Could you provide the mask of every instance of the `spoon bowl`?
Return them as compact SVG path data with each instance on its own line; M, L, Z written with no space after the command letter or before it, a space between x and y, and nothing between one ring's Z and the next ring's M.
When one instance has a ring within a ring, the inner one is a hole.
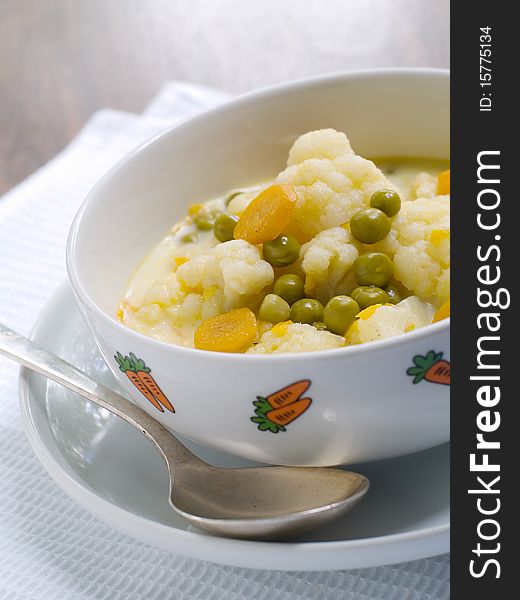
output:
M203 468L189 467L177 471L171 485L170 504L181 515L199 528L219 535L253 539L271 539L302 534L313 528L324 524L344 514L354 506L368 490L369 482L364 476L335 468L271 467L228 469L216 468L204 464Z
M324 467L268 467L225 469L212 466L199 459L174 437L172 433L142 409L57 356L43 349L0 323L0 353L62 385L106 409L135 427L151 441L164 459L168 470L170 486L169 501L174 510L197 527L217 535L250 539L280 539L300 534L333 520L350 510L368 490L369 482L363 475L336 468Z

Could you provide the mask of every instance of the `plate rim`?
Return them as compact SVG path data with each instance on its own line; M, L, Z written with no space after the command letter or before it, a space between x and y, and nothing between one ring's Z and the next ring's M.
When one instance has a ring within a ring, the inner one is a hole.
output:
M19 378L19 401L22 420L30 445L39 461L58 486L90 513L117 530L137 540L167 551L196 559L230 566L269 570L296 571L323 571L373 567L394 564L436 556L449 552L450 522L415 530L374 537L343 540L312 542L269 542L221 538L203 533L180 529L136 514L104 498L91 489L78 474L71 475L65 467L66 461L56 444L56 449L64 464L60 463L41 435L31 405L34 400L31 393L30 378L34 375L27 367L21 367ZM69 282L65 280L50 296L39 313L29 335L30 339L39 341L48 314L54 312L56 305L67 300L67 296L74 298ZM418 544L426 540L430 542L424 547ZM376 549L371 557L371 549Z

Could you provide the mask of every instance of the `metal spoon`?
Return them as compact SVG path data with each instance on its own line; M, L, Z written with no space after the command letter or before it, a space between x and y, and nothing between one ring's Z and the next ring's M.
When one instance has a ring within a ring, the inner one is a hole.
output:
M169 502L173 509L198 528L223 536L252 539L280 539L299 534L329 522L350 510L368 490L369 482L365 476L335 468L286 467L232 468L217 468L200 460L175 438L172 433L140 408L55 355L43 349L0 323L0 353L85 397L131 424L153 442L165 461L168 469L170 486Z

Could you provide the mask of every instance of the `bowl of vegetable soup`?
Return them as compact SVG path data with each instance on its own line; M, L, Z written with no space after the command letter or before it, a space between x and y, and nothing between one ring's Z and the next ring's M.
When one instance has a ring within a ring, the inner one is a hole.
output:
M68 273L78 304L106 361L129 397L171 430L209 446L263 463L324 466L383 459L429 448L449 440L450 188L449 153L449 76L446 71L422 69L387 69L354 72L291 83L251 93L165 131L116 165L93 189L74 220L67 245Z

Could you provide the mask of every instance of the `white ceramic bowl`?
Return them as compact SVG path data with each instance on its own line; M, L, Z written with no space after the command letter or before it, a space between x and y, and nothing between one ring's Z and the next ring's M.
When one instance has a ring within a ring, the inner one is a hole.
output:
M93 190L75 218L68 242L67 257L69 275L79 306L106 361L132 399L167 427L208 446L269 464L328 465L383 459L428 448L449 440L449 386L424 380L416 384L407 372L415 357L433 351L449 361L449 320L443 321L402 336L359 346L303 354L255 355L214 353L165 344L127 329L115 319L115 309L136 266L186 212L187 205L221 195L228 190L273 178L283 168L290 146L300 133L329 126L347 133L356 152L366 156L408 156L449 159L449 77L447 71L397 69L355 72L288 84L253 93L174 127L153 139L112 169ZM302 379L311 383L304 395L313 399L307 410L280 432L260 431L251 419L255 414L254 401ZM114 357L117 352L142 359L154 380L176 410L160 412L136 387L143 373L129 376L120 371Z

